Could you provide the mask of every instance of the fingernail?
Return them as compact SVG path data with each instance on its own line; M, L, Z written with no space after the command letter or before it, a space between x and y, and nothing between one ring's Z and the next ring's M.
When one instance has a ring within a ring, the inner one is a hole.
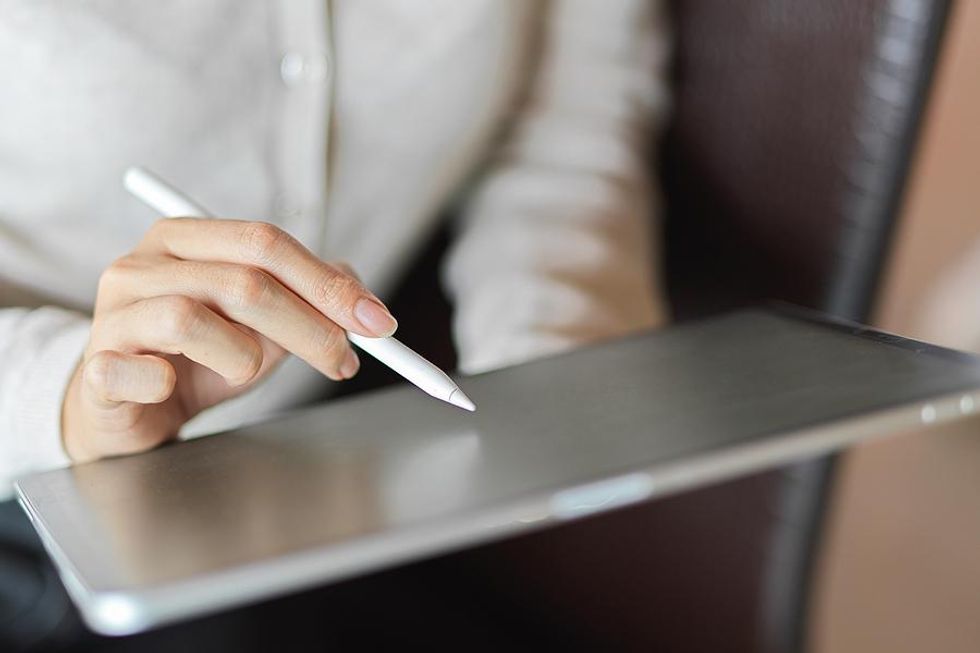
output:
M360 363L356 353L352 350L349 349L339 371L344 379L350 379L356 374L360 367Z
M360 300L356 303L354 312L356 317L365 328L374 334L379 337L389 336L394 333L397 328L397 322L384 306L382 306L379 302L365 298Z

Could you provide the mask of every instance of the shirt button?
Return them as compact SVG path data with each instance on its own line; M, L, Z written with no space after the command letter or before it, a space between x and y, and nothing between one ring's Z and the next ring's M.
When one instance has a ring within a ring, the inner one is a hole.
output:
M305 83L321 82L327 79L330 71L330 61L328 56L323 53L308 54L292 51L283 55L280 62L280 74L282 79L287 85L294 86Z
M274 199L273 208L274 216L283 223L288 223L293 222L300 217L301 211L297 203L288 195L284 193L277 193Z

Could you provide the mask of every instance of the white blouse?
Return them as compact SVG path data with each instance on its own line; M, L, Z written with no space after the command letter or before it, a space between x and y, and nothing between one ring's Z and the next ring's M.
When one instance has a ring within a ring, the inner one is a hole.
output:
M471 373L520 361L586 341L655 325L665 319L653 258L653 202L647 157L667 103L663 67L667 45L659 3L642 0L240 0L170 0L166 2L0 0L0 406L0 496L9 493L10 480L21 473L69 463L61 447L60 410L64 391L84 348L98 276L109 263L134 247L156 216L122 191L121 172L134 163L154 169L219 215L276 222L324 258L351 262L368 286L384 297L453 201L460 216L443 278L455 305L454 333L462 371ZM202 433L243 423L311 396L328 383L302 362L291 358L254 392L202 414L186 432Z

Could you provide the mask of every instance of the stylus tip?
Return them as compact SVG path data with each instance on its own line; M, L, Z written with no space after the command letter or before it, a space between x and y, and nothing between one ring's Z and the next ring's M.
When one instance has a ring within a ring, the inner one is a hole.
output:
M476 406L465 394L462 390L457 388L451 392L448 398L448 402L456 406L471 412L475 411Z

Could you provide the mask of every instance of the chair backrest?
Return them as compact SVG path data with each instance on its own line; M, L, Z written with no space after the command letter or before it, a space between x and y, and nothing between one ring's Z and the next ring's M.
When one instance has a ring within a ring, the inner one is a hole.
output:
M667 280L676 317L687 319L762 300L782 299L860 321L868 317L889 243L950 2L945 0L745 0L741 2L678 0L673 3L676 45L675 118L661 145L659 163L665 195ZM660 617L677 625L677 637L696 629L714 628L732 644L730 650L799 650L803 645L808 582L833 465L828 460L721 485L668 501L649 526L671 532L678 545L692 552L684 562L685 594L699 600ZM697 573L711 562L697 559L716 553L702 544L715 538L738 550L726 553L746 566L725 579ZM739 512L727 517L718 507L735 505ZM705 519L690 518L699 510Z
M948 4L947 0L677 0L672 4L675 28L675 107L655 172L661 177L665 200L667 280L676 318L686 319L761 300L780 299L859 319L867 315L893 223ZM560 569L588 569L579 580L588 587L563 586L573 604L588 597L590 629L651 650L792 651L801 649L808 581L831 465L821 462L737 480L525 537L515 551L546 552ZM437 294L436 267L445 245L444 235L426 252L395 299L403 337L445 367L453 363L444 321L433 320L448 309ZM370 385L389 378L382 369L372 377L368 360L358 382ZM602 553L617 550L617 561ZM412 315L425 319L413 327Z
M667 206L667 263L671 294L680 318L702 314L760 299L780 298L859 320L867 316L887 246L949 3L945 0L747 0L733 4L704 0L680 0L674 3L676 38L675 118L663 144L661 161Z

